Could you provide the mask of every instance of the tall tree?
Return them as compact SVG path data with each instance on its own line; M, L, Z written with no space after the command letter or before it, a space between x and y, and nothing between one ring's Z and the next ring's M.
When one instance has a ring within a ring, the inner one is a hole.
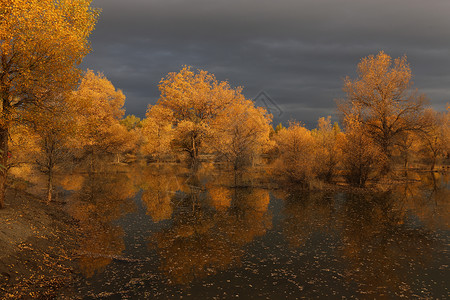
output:
M40 171L44 173L47 177L47 203L52 201L55 168L67 161L70 156L70 145L67 143L75 136L74 123L74 109L67 102L60 99L55 99L52 101L47 101L44 107L36 110L32 113L24 114L29 126L33 131L37 148L35 154L35 161Z
M272 117L265 109L255 107L253 102L249 100L244 100L230 105L220 113L212 124L212 139L211 148L228 162L231 164L235 173L235 184L237 184L237 174L252 163L254 158L262 153L268 146L270 142L271 122Z
M93 29L97 19L98 11L92 8L90 0L10 0L0 2L0 138L0 149L3 154L0 160L1 165L7 166L8 140L8 132L14 121L16 115L22 111L32 109L53 95L57 95L63 91L72 89L78 80L79 72L76 66L89 51L90 47L87 39ZM4 204L4 198L6 186L6 172L0 173L0 209Z
M378 144L386 157L384 170L388 170L390 161L392 148L400 135L406 132L422 130L426 126L423 121L423 114L425 97L412 90L412 78L411 69L405 56L393 60L389 55L381 51L375 56L371 55L362 59L357 68L358 75L356 79L345 78L343 90L347 93L346 99L340 102L338 108L343 115L345 120L353 122L354 119L362 125L361 129Z
M173 145L178 149L187 152L192 161L196 162L201 148L205 146L205 141L209 134L211 121L230 103L236 100L244 98L240 88L234 89L229 86L228 82L220 82L211 74L200 69L196 72L192 71L190 67L185 67L177 73L169 73L166 77L161 80L159 87L161 93L161 97L158 101L157 106L170 110L172 117L172 124L175 129Z
M93 163L95 158L102 154L117 154L122 152L133 146L134 140L125 126L120 123L122 117L125 112L123 108L125 101L125 96L121 90L117 90L109 80L101 73L96 74L92 71L88 70L83 78L79 87L72 95L69 100L76 108L75 122L77 127L77 139L74 143L74 147L77 146L81 148L82 156L90 158L91 171L93 171Z

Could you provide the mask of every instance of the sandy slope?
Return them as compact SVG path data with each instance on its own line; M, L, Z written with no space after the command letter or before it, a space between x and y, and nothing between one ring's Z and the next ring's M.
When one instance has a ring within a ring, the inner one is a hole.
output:
M22 191L9 190L7 194L6 208L0 211L0 299L7 298L16 299L20 297L43 298L50 298L57 294L58 289L69 284L72 278L74 265L70 258L75 244L75 239L77 223L64 212L62 203L54 203L47 205L40 199Z

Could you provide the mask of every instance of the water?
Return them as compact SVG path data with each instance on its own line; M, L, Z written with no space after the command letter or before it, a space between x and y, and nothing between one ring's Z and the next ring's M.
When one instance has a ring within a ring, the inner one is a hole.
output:
M185 172L164 169L144 168L124 173L102 174L77 179L81 182L69 198L69 212L79 219L84 235L80 242L78 261L83 279L74 286L74 293L86 299L168 299L229 299L233 298L250 299L343 298L395 298L400 297L445 298L449 296L448 284L449 272L449 198L448 178L436 177L430 178L430 174L416 175L416 184L398 185L384 192L365 194L271 190L259 188L229 188L227 176L198 175L190 176ZM72 184L77 180L69 179Z

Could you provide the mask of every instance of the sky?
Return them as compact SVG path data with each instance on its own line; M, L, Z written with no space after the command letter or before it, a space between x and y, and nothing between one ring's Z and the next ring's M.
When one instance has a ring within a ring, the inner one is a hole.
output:
M383 51L393 57L406 55L412 68L414 87L429 97L431 107L442 111L450 100L450 0L212 0L93 0L92 5L102 10L97 26L91 37L92 52L86 57L81 67L103 72L112 83L126 95L126 113L144 117L148 104L155 104L159 97L158 83L170 72L178 72L184 64L213 73L218 80L228 80L233 87L242 86L244 95L260 106L267 106L274 116L274 123L298 120L313 128L319 117L331 115L337 121L335 99L343 98L342 86L344 76L356 77L356 67L361 58Z

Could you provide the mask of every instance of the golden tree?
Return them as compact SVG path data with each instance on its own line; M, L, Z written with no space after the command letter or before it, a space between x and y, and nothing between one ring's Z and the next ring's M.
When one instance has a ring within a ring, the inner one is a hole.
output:
M418 134L419 138L420 149L423 155L430 160L431 170L434 170L436 164L439 158L444 156L449 146L448 134L450 125L449 122L448 113L440 113L435 111L431 109L427 109L425 113L426 118L430 125L426 130Z
M0 2L0 121L0 149L3 153L0 164L7 165L8 139L8 133L16 114L31 109L36 105L64 91L72 89L78 80L79 72L75 67L89 51L90 47L87 39L95 24L98 12L90 7L91 0L65 0L61 1L45 0L10 0ZM3 207L6 184L6 171L0 175L0 208Z
M300 183L305 186L309 186L311 182L315 177L314 171L315 167L315 152L317 148L317 144L310 131L299 123L297 122L291 122L288 128L280 130L274 138L280 155L279 159L275 163L275 172L291 181Z
M354 186L360 187L364 187L368 179L377 171L377 167L384 164L383 160L386 159L379 146L364 130L364 128L361 123L352 118L345 120L346 126L346 132L344 141L341 145L343 154L343 158L342 162L346 173L345 176L348 183Z
M31 113L25 113L25 118L29 124L28 125L34 133L37 148L35 154L35 161L40 171L44 173L47 177L47 203L51 202L53 190L55 169L60 165L69 159L71 152L69 141L75 136L74 123L74 109L65 101L61 99L54 99L56 100L46 102L45 107L37 109Z
M173 114L171 110L158 105L153 106L149 106L147 110L146 117L143 122L142 132L144 139L143 152L157 157L158 159L171 152L171 144L174 132L172 124Z
M211 74L200 69L196 72L192 71L190 67L185 67L177 73L169 73L166 77L161 80L159 87L161 95L156 106L160 106L163 109L170 110L171 122L174 127L174 135L173 146L178 149L187 153L193 162L197 161L200 149L206 146L205 141L208 137L210 133L210 123L217 115L221 111L230 103L237 99L242 99L241 89L232 89L227 82L220 82ZM166 116L165 111L162 115Z
M319 118L318 123L318 127L312 133L317 143L317 150L315 154L316 164L316 168L315 172L319 178L324 180L327 182L331 182L336 173L337 166L342 158L342 154L341 145L345 135L341 132L337 123L333 125L331 123L331 116L326 117Z
M242 169L252 163L253 158L261 154L269 146L270 142L269 136L271 129L271 121L272 117L265 109L255 107L252 101L243 99L230 105L218 114L212 125L212 137L211 148L228 162L231 164L235 172L242 171Z
M354 119L361 124L361 129L378 144L382 152L386 157L384 169L388 170L393 146L400 135L406 132L417 131L421 130L426 126L423 121L423 113L425 97L412 90L412 76L410 67L405 56L394 60L388 55L382 51L375 56L371 55L362 59L357 68L358 75L356 79L345 78L343 90L347 93L347 98L339 103L338 108L346 120Z
M121 90L117 90L107 78L101 73L96 74L92 71L88 70L83 78L79 87L72 95L69 100L76 108L76 112L75 121L78 133L77 138L74 142L74 147L81 148L82 156L86 156L90 158L92 171L94 159L103 154L118 154L129 149L134 146L135 140L124 125L123 126L120 122L124 112L123 106L125 102L125 97Z

